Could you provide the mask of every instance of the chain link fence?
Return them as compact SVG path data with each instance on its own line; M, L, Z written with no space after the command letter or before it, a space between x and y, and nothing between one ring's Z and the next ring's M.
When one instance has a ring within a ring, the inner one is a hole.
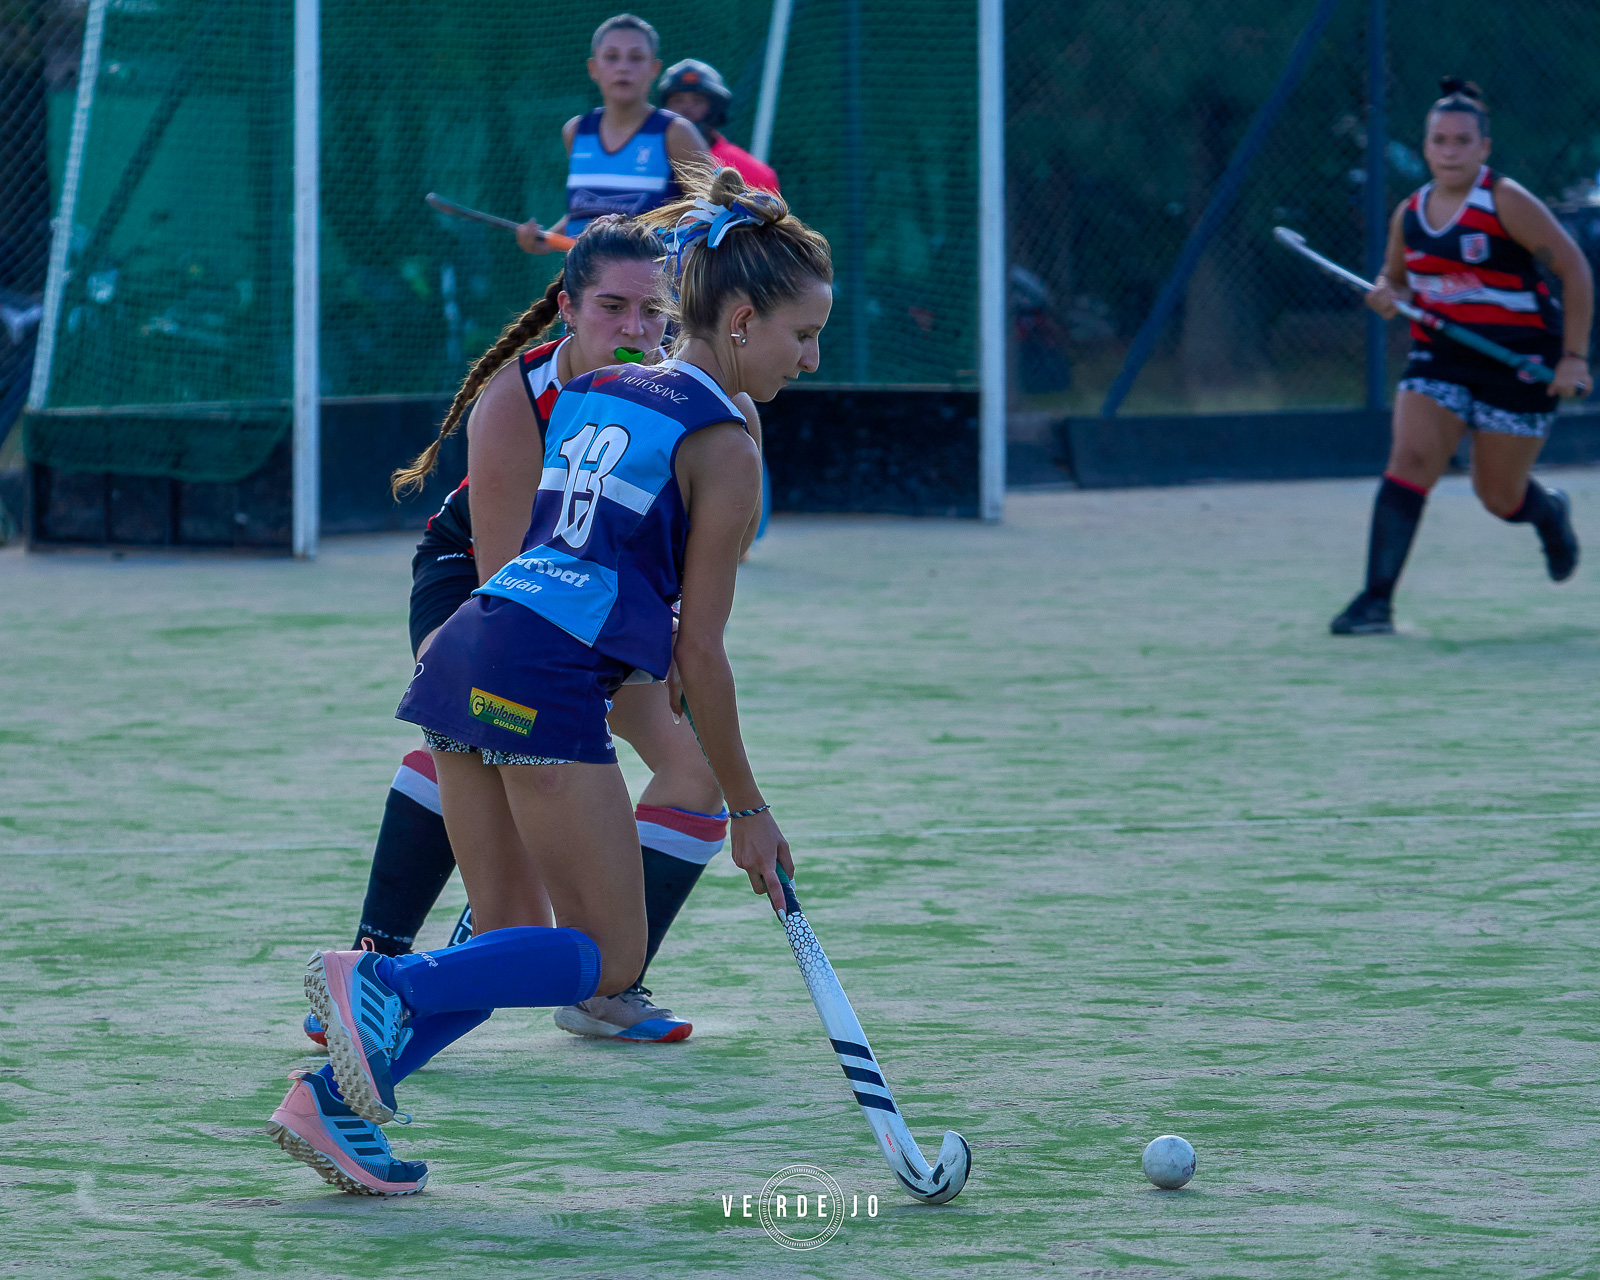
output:
M1193 413L1361 406L1369 397L1366 322L1358 300L1273 244L1271 227L1290 224L1320 250L1358 270L1371 267L1367 224L1372 0L1090 0L1076 5L1010 0L1006 9L1012 421L1100 413L1120 385L1122 413ZM289 0L113 0L80 208L54 404L283 399L287 391L287 208ZM489 15L416 0L371 9L333 0L324 4L324 393L334 396L441 392L502 322L542 289L551 264L519 255L504 235L427 215L419 199L428 188L514 216L558 213L562 170L557 125L593 100L582 66L588 32L612 7L587 0L530 24L512 7ZM932 3L914 28L882 0L797 0L772 158L797 209L842 245L825 379L859 384L973 383L976 180L974 13L968 0ZM1495 112L1495 165L1550 202L1591 255L1600 255L1599 7L1588 0L1548 0L1515 8L1482 0L1390 0L1380 62L1388 126L1382 144L1384 208L1427 179L1420 153L1423 116L1444 72L1476 79ZM73 106L84 0L0 0L0 442L24 401ZM748 142L768 8L666 1L642 12L662 29L667 60L692 54L717 63L737 92L728 132ZM1164 322L1151 314L1252 128L1260 142ZM1385 374L1391 387L1407 339L1390 325ZM1295 47L1326 3L1326 23L1293 68ZM1129 361L1141 328L1154 333L1147 360ZM255 358L223 365L243 334ZM0 473L19 459L15 433L0 455Z
M84 14L83 4L65 0L0 0L0 475L20 467L20 448L10 437L26 398L45 282L54 194L59 188L60 146L51 147L65 123L51 104L71 95L75 84ZM9 486L0 492L0 540L7 524L6 506L16 507L18 496ZM58 166L52 175L52 157Z
M1100 414L1173 268L1247 133L1288 69L1297 40L1322 6L1313 0L1093 0L1080 6L1013 0L1008 5L1008 169L1015 334L1014 408L1025 414ZM1365 399L1365 325L1360 300L1274 244L1271 228L1289 224L1326 255L1365 273L1369 259L1364 213L1367 198L1370 0L1338 2L1278 111L1263 117L1264 139L1121 407L1126 413L1197 413L1361 406ZM1600 83L1592 56L1600 44L1600 7L1582 0L1549 0L1515 8L1484 0L1409 0L1388 5L1383 65L1387 110L1383 210L1428 179L1421 155L1423 120L1444 73L1474 79L1494 111L1494 165L1552 204L1591 252L1600 235L1595 175L1600 166ZM1407 339L1398 324L1388 330L1387 376L1396 376Z

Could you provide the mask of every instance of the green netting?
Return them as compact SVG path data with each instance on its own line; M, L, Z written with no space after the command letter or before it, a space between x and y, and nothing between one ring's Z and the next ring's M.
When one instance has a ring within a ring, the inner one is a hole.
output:
M1007 143L1011 261L1021 319L1014 386L1019 406L1046 415L1098 412L1139 330L1258 107L1268 99L1316 0L1096 0L1064 7L1051 0L1009 0L1007 7ZM1365 261L1367 4L1339 4L1298 86L1272 125L1223 230L1211 244L1126 404L1126 412L1174 413L1360 406L1364 395L1364 316L1361 300L1280 249L1270 237L1274 224L1292 224L1324 252L1359 270ZM1474 78L1493 106L1494 164L1568 215L1592 206L1600 154L1600 94L1593 71L1593 50L1600 46L1600 7L1586 0L1511 6L1483 0L1390 0L1387 21L1388 138L1385 204L1390 207L1428 177L1421 155L1423 119L1443 73ZM1408 340L1403 325L1391 325L1390 371L1397 374Z
M98 413L50 413L28 419L28 456L60 467L211 480L237 479L258 468L289 423L291 303L292 8L288 0L144 0L108 6L102 57L74 222L71 273L63 294L47 408L95 408Z
M62 310L46 414L29 420L29 455L52 466L234 480L257 468L288 426L292 284L292 0L127 0L110 8L76 223L73 275ZM428 191L504 216L554 221L565 209L562 122L599 102L584 65L594 27L617 10L612 3L567 3L535 13L502 0L466 6L442 0L323 0L321 393L328 397L436 394L453 390L467 365L547 284L559 260L522 255L509 233L435 214L422 201ZM794 209L835 242L839 298L825 342L820 381L860 384L975 383L976 272L975 9L971 1L934 0L911 25L897 6L854 0L804 0L795 7L771 159ZM694 56L718 66L736 95L726 133L748 146L765 53L768 5L675 1L642 11L661 33L663 62ZM107 417L58 410L157 405Z

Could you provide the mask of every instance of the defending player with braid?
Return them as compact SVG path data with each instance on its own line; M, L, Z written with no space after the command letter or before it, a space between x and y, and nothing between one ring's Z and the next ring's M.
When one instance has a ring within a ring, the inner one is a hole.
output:
M589 227L542 298L510 325L467 374L433 444L393 479L398 494L419 487L436 466L440 446L459 426L469 406L469 474L430 520L413 561L410 626L413 656L423 655L439 625L518 550L542 467L543 432L560 386L573 377L614 362L618 349L654 361L666 319L659 304L661 241L649 229L606 217ZM615 695L610 728L634 746L653 773L636 811L644 867L649 933L647 968L704 868L722 847L728 821L716 783L687 725L673 722L663 685L629 685ZM406 953L456 865L442 817L432 757L421 748L406 755L391 785L354 945L391 955ZM652 1002L641 975L630 991L556 1011L556 1023L575 1034L653 1042L683 1039L693 1026ZM568 337L523 350L559 317L567 321ZM753 437L760 442L760 420L747 396L738 398ZM321 1044L324 1031L313 1013L306 1018L306 1033ZM471 936L468 920L457 934Z
M676 705L693 705L698 738L735 819L732 859L779 910L785 905L777 867L793 875L793 859L746 758L724 639L741 551L759 516L760 456L735 395L765 401L819 362L819 336L833 304L829 247L775 196L747 190L733 169L683 176L694 196L659 210L678 284L681 336L672 358L655 367L627 363L576 377L559 394L547 429L544 465L522 550L444 623L417 667L396 715L422 726L433 755L447 827L473 906L478 936L436 953L386 957L363 951L321 952L309 966L305 990L328 1033L329 1068L297 1079L268 1127L276 1142L338 1186L371 1194L410 1194L427 1180L425 1165L395 1160L378 1128L398 1115L395 1088L406 1076L500 1007L561 1006L628 989L648 948L643 878L631 805L605 722L608 701L636 669L667 681ZM681 600L681 623L674 635L673 602Z
M1529 474L1555 419L1555 397L1587 395L1593 383L1587 363L1594 294L1592 275L1583 254L1543 203L1517 183L1488 167L1490 140L1488 109L1476 85L1448 77L1427 116L1424 155L1434 179L1402 202L1392 217L1384 270L1366 301L1380 316L1393 317L1396 298L1411 301L1518 353L1533 355L1554 368L1553 383L1538 383L1464 345L1412 325L1413 348L1396 396L1391 456L1374 504L1365 587L1330 625L1334 634L1385 634L1393 631L1392 597L1428 497L1468 430L1473 431L1473 487L1486 510L1510 523L1531 523L1539 534L1551 579L1565 581L1576 567L1579 549L1566 493L1546 488ZM1539 277L1536 263L1550 270L1563 284L1560 307Z

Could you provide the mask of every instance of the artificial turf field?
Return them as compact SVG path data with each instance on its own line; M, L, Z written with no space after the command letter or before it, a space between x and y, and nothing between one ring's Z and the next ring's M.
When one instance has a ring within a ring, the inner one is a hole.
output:
M349 944L387 783L415 732L390 718L409 671L404 622L411 540L403 535L328 541L320 561L0 552L0 1237L0 1276L621 1276L1574 1277L1600 1274L1595 915L1600 816L1595 776L1600 567L1552 587L1529 528L1502 526L1451 479L1433 500L1398 603L1406 635L1334 640L1325 625L1359 582L1370 482L1013 495L1004 527L878 519L779 519L744 571L729 640L756 771L796 851L800 893L925 1151L951 1126L972 1143L975 1173L955 1203L930 1209L898 1193L826 1046L777 922L722 854L701 883L650 976L658 997L697 1024L692 1040L667 1047L577 1041L539 1011L506 1011L401 1087L415 1124L391 1131L398 1154L431 1162L422 1196L378 1202L337 1195L260 1134L302 1055L300 969L313 947ZM796 1160L820 1165L864 1206L818 1251L790 1254L740 1216L741 1197ZM1141 1144L1164 1131L1193 1140L1201 1168L1188 1190L1159 1193L1138 1172ZM1581 531L1600 539L1600 474L1567 472ZM462 898L456 882L423 938L438 944Z

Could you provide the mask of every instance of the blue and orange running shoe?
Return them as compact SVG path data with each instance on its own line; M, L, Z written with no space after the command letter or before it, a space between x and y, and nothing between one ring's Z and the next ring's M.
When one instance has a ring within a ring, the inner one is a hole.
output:
M350 1194L396 1196L414 1194L425 1186L429 1174L425 1163L396 1160L381 1129L358 1116L334 1095L323 1076L312 1073L295 1073L291 1089L273 1114L267 1128L268 1136L288 1154L313 1168L325 1181Z
M388 1123L397 1117L390 1066L410 1038L409 1019L401 998L376 976L381 956L372 951L329 951L317 953L306 967L305 992L323 1028L333 1073L347 1104L357 1115L376 1124Z
M632 988L612 996L596 996L579 1004L555 1009L553 1016L556 1025L575 1035L594 1038L610 1038L643 1043L669 1043L687 1038L694 1030L690 1022L676 1018L671 1010L654 1005L649 990L636 983Z

